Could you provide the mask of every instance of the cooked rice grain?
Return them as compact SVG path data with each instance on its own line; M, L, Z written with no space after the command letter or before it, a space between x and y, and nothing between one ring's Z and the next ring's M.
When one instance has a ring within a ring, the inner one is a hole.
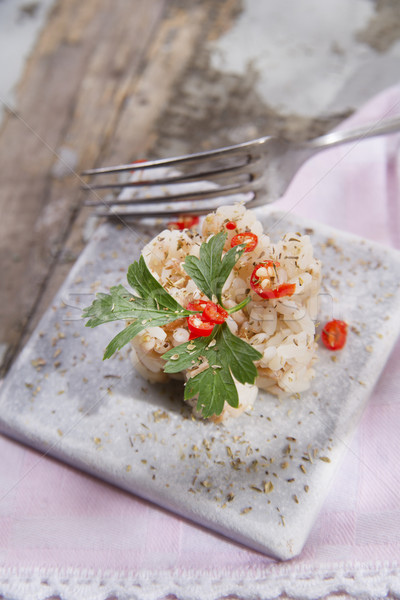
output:
M186 255L198 256L202 242L221 231L228 233L224 251L230 250L232 237L239 232L252 232L258 236L258 244L253 251L244 253L229 276L223 290L223 304L229 308L243 300L249 292L249 281L255 265L268 260L279 262L277 273L279 283L293 283L296 287L295 293L290 297L266 300L250 289L251 301L248 305L228 318L227 323L233 333L244 339L262 353L263 357L255 363L258 370L257 387L275 394L296 394L308 388L314 375L313 365L316 359L315 323L321 277L321 264L314 256L309 236L296 233L286 233L278 243L272 243L253 212L239 204L232 206L224 206L206 216L203 222L201 234L191 230L164 230L145 246L142 253L150 270L163 287L183 306L204 296L182 268ZM165 363L161 355L169 349L188 340L189 334L185 318L163 327L149 327L134 339L132 343L141 374L154 381L164 381L168 378L163 371ZM255 399L254 386L238 386L240 405L239 409L233 409L226 405L220 420L228 416L235 415L251 407ZM228 221L235 221L236 230L227 230L225 226ZM180 377L188 379L196 373L189 370Z

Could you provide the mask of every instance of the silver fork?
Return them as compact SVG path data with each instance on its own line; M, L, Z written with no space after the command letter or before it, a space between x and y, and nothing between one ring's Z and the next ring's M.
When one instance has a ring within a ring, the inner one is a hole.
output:
M302 143L289 142L283 139L267 136L250 141L214 150L164 159L153 160L83 171L82 176L116 175L120 180L84 185L84 189L95 193L96 199L86 201L85 205L103 207L95 213L102 216L127 218L166 217L189 214L194 215L206 214L222 204L226 204L236 200L243 200L249 208L275 201L282 196L301 165L311 157L322 150L350 142L358 142L374 136L393 133L400 130L400 116L350 131L336 131ZM112 190L113 195L99 198L97 190Z

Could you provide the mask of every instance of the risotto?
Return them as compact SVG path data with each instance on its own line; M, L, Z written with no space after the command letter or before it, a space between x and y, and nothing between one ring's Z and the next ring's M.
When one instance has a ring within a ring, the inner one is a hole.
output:
M187 255L199 256L200 245L219 232L228 234L224 250L230 250L233 238L243 241L240 236L245 233L245 238L258 240L255 244L249 243L247 249L238 260L224 285L222 294L223 306L228 309L236 305L250 294L251 300L244 308L228 316L226 322L232 333L244 340L261 353L263 357L255 362L258 374L255 385L236 383L239 396L239 408L233 408L226 403L223 412L215 419L222 420L229 416L236 416L253 405L259 388L276 395L285 394L297 394L307 389L314 374L313 366L316 359L315 324L321 276L321 264L314 257L310 236L287 232L278 243L272 243L253 212L240 205L222 207L205 217L200 232L191 229L163 231L144 247L142 254L150 271L160 284L184 307L193 302L207 299L184 270L183 263ZM187 319L183 318L161 327L147 327L132 340L132 360L141 374L151 382L161 382L177 376L185 380L195 376L204 365L171 376L164 372L165 361L162 357L165 352L190 339ZM194 408L197 402L193 398L190 403Z

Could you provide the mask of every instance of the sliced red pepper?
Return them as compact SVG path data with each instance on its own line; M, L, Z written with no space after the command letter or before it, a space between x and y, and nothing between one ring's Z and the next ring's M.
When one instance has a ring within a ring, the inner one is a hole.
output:
M227 230L232 230L236 229L237 226L235 222L231 221L230 221L228 222L227 222L225 226Z
M276 267L280 266L280 263L269 260L262 263L257 264L254 269L250 278L250 286L259 296L265 299L274 299L293 295L296 288L295 284L291 283L286 283L274 285L274 279L276 279L276 275L267 278L271 281L263 288L262 283L265 279L265 277L260 277L257 273L260 268L267 268L273 267L276 274Z
M321 334L321 338L323 343L328 349L333 351L342 349L346 343L347 337L348 326L346 322L339 320L332 320L325 324Z
M228 315L228 312L218 305L210 301L202 300L196 300L192 302L189 302L186 309L200 312L203 314L191 315L187 317L188 326L190 333L190 339L193 339L197 337L210 335L215 325L224 323Z
M286 296L290 296L294 294L296 287L296 285L292 283L285 283L278 285L276 289L274 291L275 295L274 297L276 298L280 298Z
M250 252L256 248L258 241L258 237L256 234L249 232L244 232L237 234L232 238L231 243L231 247L246 243L245 252Z
M189 315L187 319L188 326L190 333L189 339L191 340L200 337L207 336L211 334L215 325L216 324L203 319L202 315Z
M208 303L210 301L199 299L201 300L195 300L191 302L189 302L186 308L191 311L195 311L202 312Z
M199 224L199 217L197 216L184 216L186 217L182 217L177 221L173 222L169 222L168 225L169 229L183 230L187 228L189 229L195 225Z
M210 301L206 305L203 311L203 317L207 320L211 322L217 324L223 324L228 316L228 312L218 305Z

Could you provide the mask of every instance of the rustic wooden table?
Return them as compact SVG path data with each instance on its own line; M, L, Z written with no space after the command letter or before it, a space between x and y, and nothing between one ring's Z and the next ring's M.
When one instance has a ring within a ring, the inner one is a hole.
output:
M83 169L148 157L157 157L204 149L266 133L282 133L293 138L303 138L324 132L347 115L342 111L325 118L282 116L261 99L256 88L257 75L251 69L243 76L218 71L210 62L208 45L230 29L243 8L242 0L134 0L57 0L31 55L17 91L18 112L8 110L0 130L0 161L2 176L0 195L0 275L0 347L4 350L0 360L3 374L44 311L89 237L90 209L82 207L81 180L77 174Z

